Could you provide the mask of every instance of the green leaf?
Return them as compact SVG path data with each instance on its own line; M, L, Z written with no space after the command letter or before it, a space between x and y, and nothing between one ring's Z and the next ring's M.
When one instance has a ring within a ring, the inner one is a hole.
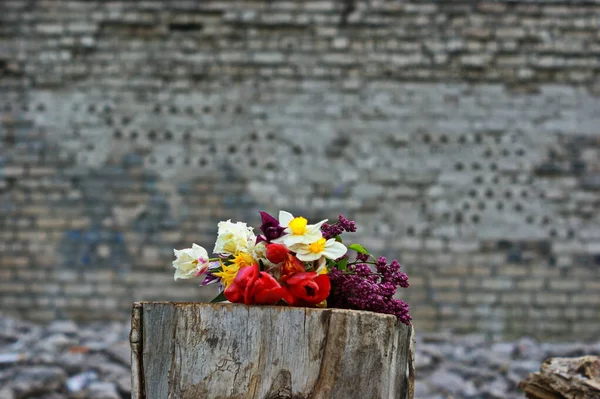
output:
M262 260L263 259L259 259L259 269L260 271L264 271L266 269L264 264Z
M330 259L328 259L327 262L326 266L329 272L330 271L332 270L332 269L336 264L334 260Z
M364 254L369 254L368 250L359 244L355 243L347 247L359 253Z
M341 236L339 235L338 234L335 238L336 241L341 243L343 242Z
M227 301L227 300L224 294L224 291L220 293L220 294L210 301L210 303L215 303L220 302Z
M337 263L337 269L342 271L346 271L347 269L348 258L343 258L342 260Z

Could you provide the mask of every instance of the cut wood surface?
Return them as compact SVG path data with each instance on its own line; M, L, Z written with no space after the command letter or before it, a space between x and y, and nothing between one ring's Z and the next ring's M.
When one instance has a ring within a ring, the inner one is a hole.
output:
M412 328L398 322L394 316L352 310L265 306L247 306L234 304L174 303L143 302L134 304L132 321L132 395L133 399L238 398L316 398L412 398L412 359Z
M600 399L600 357L594 356L586 356L577 358L552 358L543 363L540 372L530 374L519 386L526 394L527 398L534 399Z

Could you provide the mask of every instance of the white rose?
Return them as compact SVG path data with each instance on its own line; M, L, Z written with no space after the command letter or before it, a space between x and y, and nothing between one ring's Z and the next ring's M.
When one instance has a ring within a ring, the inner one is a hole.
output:
M236 254L239 251L249 253L254 246L256 238L252 230L254 230L242 222L233 223L229 220L219 222L218 227L218 234L213 253L227 256Z
M209 257L207 251L202 247L194 243L192 247L180 250L174 249L174 253L176 258L173 262L173 266L176 270L174 275L174 279L188 279L197 277L202 274L207 270L209 263L208 264Z

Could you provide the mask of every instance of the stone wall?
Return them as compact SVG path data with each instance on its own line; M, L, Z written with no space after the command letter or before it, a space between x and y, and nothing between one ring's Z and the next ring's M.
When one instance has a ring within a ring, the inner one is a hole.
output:
M3 311L42 321L59 317L124 319L133 300L200 300L214 293L191 282L172 282L172 249L194 242L212 249L219 219L258 221L258 210L276 211L281 208L312 218L346 216L359 222L359 238L371 251L401 258L413 285L405 294L418 329L451 329L514 335L585 337L595 335L600 318L600 38L600 1L570 2L372 1L31 1L0 1L0 298Z

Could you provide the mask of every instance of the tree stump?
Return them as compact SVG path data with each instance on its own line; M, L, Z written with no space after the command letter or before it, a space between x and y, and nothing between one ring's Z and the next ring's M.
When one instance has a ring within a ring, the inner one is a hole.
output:
M134 304L132 316L131 344L132 350L132 399L237 398L268 399L283 398L370 398L413 398L413 329L397 321L395 316L352 310L267 306L247 306L235 304L177 303L142 302Z
M600 358L596 356L585 356L578 358L552 358L547 360L542 364L540 372L533 373L529 374L527 378L518 385L525 392L527 397L531 399L577 399L600 398Z

